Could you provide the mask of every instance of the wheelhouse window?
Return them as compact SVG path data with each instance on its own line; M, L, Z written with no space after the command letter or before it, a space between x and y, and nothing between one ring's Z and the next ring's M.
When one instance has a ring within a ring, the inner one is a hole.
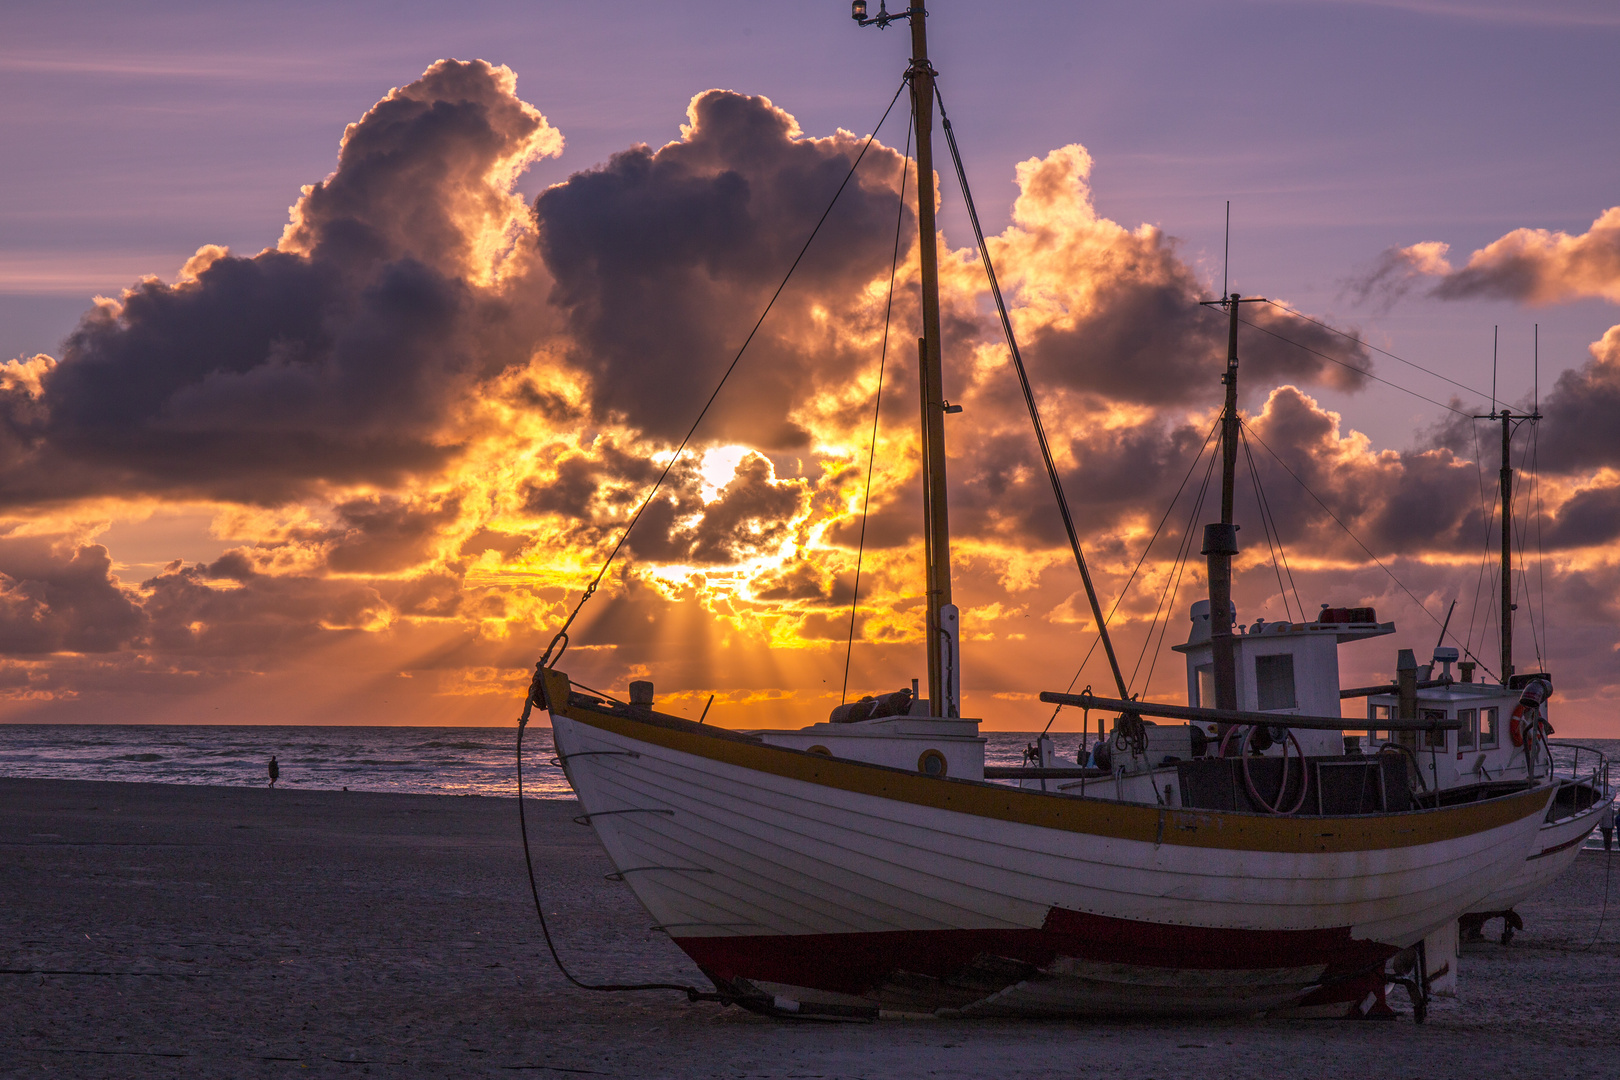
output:
M1478 711L1474 709L1459 710L1458 716L1461 726L1457 732L1457 746L1459 751L1473 749L1477 744Z
M1447 742L1446 730L1428 730L1424 734L1424 748L1445 750ZM1424 721L1444 721L1446 717L1445 709L1420 709L1420 719Z
M1212 664L1197 667L1195 671L1198 700L1196 704L1201 707L1214 707L1216 703L1216 691Z
M1294 659L1292 654L1277 654L1256 656L1256 680L1258 708L1261 712L1297 708L1294 675Z
M1499 746L1499 730L1498 725L1499 711L1497 707L1490 707L1479 710L1478 729L1479 737L1478 744L1481 749L1495 748Z
M1369 704L1369 719L1375 722L1380 721L1389 721L1393 716L1394 710L1392 706L1380 704ZM1386 729L1375 728L1368 730L1369 745L1379 745L1390 740L1390 732Z

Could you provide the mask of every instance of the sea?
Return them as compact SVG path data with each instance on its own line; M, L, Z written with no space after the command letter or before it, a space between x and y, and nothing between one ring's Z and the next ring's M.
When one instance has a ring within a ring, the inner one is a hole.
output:
M273 755L279 763L278 785L289 789L338 790L454 795L513 796L517 794L517 749L515 728L463 727L100 725L0 724L0 776L224 786L262 786L268 783L267 766ZM573 797L555 756L549 727L530 726L523 745L523 786L526 797L558 799ZM1017 766L1037 736L1035 732L986 732L986 765ZM1079 733L1053 733L1055 757L1060 764L1075 763L1082 745ZM1620 740L1581 740L1582 745L1601 751L1613 761L1620 757ZM1554 746L1554 758L1566 776L1574 762L1574 750ZM1588 754L1580 760L1584 777L1593 759Z
M0 724L0 776L226 786L265 786L269 759L275 755L279 768L278 788L498 796L514 796L517 791L516 728L476 727L95 725ZM573 797L561 770L552 762L555 753L549 728L530 725L522 746L524 795L542 798ZM1036 733L988 732L985 763L992 765L1019 765ZM1056 756L1065 764L1076 761L1080 734L1054 734Z

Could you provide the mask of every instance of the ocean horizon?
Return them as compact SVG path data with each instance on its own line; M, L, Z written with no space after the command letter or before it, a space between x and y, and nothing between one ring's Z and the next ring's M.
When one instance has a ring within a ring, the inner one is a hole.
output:
M278 788L462 795L516 796L516 727L407 727L286 725L0 724L0 776L218 786L264 786L268 783L267 766L273 754L279 763ZM549 727L531 723L524 741L524 794L538 798L573 797L561 769L552 762L555 752ZM1022 764L1025 748L1039 734L1032 732L986 732L986 764L1008 766ZM1057 758L1064 764L1075 762L1082 738L1078 732L1053 732Z

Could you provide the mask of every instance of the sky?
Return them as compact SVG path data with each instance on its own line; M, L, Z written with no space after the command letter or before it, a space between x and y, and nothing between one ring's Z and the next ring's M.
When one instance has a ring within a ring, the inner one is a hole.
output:
M29 722L505 724L513 721L530 671L691 425L877 124L907 65L908 32L854 28L843 3L587 4L66 4L0 11L0 194L0 721ZM1250 440L1239 475L1239 621L1311 618L1320 605L1375 607L1399 632L1342 650L1346 685L1390 677L1398 647L1427 658L1453 600L1452 636L1495 668L1493 505L1500 432L1473 414L1539 404L1544 420L1518 428L1517 665L1553 671L1559 734L1615 737L1620 678L1620 67L1620 16L1605 2L1298 2L982 5L940 0L930 20L931 53L1079 527L1134 693L1184 701L1187 608L1205 588L1195 543L1213 500L1197 505L1225 359L1222 317L1196 303L1228 288L1276 302L1245 308L1240 388ZM924 674L916 426L917 240L903 101L871 144L810 248L574 627L563 671L606 692L647 677L667 710L741 728L810 724L848 696L903 687ZM947 397L954 582L964 626L963 711L1000 730L1043 727L1039 691L1110 683L1091 626L949 172L939 189ZM868 453L882 364L876 455Z

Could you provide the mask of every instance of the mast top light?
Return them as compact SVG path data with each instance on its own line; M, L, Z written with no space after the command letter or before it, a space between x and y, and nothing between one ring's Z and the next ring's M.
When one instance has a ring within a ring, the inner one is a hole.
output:
M867 7L866 0L852 0L851 9L852 18L857 21L864 20L867 16Z

